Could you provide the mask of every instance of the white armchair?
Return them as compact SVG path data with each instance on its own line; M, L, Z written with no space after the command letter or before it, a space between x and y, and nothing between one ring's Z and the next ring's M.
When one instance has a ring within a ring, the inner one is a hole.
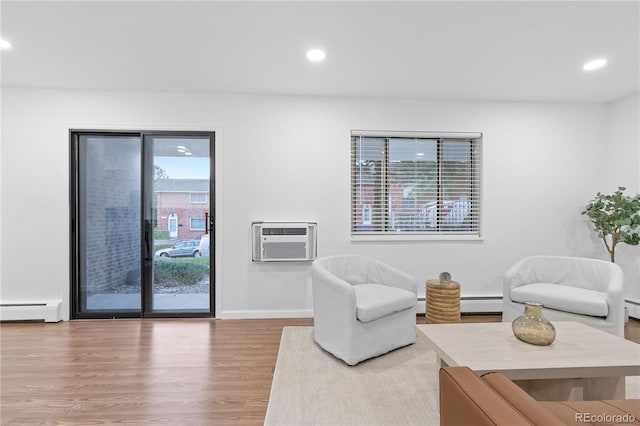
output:
M543 303L543 315L551 321L577 321L606 331L624 338L624 310L623 273L620 267L614 263L595 259L557 256L533 256L520 260L508 270L504 277L503 290L503 322L511 322L524 311L524 302L533 301Z
M355 255L344 255L320 258L312 263L312 276L314 323L314 339L322 348L351 365L388 352L394 349L414 343L416 339L416 318L417 284L414 278L403 272L371 258Z

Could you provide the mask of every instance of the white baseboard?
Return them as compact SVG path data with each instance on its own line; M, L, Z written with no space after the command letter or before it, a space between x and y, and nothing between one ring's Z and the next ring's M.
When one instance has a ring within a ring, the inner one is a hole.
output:
M237 310L228 310L222 311L215 317L219 319L267 319L290 318L313 318L313 312L311 308L307 310L267 310L259 311Z
M62 301L48 301L35 303L31 302L15 303L0 303L0 321L16 321L39 320L43 320L46 322L57 322L62 321Z

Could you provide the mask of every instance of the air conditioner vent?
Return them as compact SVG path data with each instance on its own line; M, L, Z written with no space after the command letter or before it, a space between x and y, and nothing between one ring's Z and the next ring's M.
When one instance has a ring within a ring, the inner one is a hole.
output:
M299 228L277 227L262 227L262 235L307 235L307 227L302 228L298 227Z

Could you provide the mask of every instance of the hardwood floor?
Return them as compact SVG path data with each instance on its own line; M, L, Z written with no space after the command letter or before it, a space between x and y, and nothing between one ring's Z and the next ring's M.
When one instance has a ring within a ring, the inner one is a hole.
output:
M3 425L77 424L196 425L262 425L264 420L282 327L290 325L313 325L310 319L254 320L106 320L65 322L56 324L34 323L2 323L0 327L1 395L0 420ZM462 322L500 322L500 315L463 315ZM640 321L634 320L626 327L628 339L640 343ZM417 322L424 323L424 317L418 317Z

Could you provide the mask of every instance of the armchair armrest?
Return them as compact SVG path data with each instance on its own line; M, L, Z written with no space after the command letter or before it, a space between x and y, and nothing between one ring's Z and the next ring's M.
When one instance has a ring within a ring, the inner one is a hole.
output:
M507 270L503 278L503 297L508 298L511 302L511 291L513 288L535 282L529 275L532 275L526 272L525 267L526 263L529 261L527 257L518 261Z
M607 303L609 311L607 316L607 320L614 324L614 330L617 335L624 336L624 308L625 304L624 287L624 275L622 270L618 265L611 263L611 273L606 291L607 295Z
M440 425L445 426L453 426L474 424L493 425L528 425L532 424L514 408L498 395L479 377L467 367L449 367L439 369Z
M351 285L345 281L332 274L317 263L312 263L312 283L314 317L319 317L332 318L332 322L348 323L356 318L356 298L355 291Z

